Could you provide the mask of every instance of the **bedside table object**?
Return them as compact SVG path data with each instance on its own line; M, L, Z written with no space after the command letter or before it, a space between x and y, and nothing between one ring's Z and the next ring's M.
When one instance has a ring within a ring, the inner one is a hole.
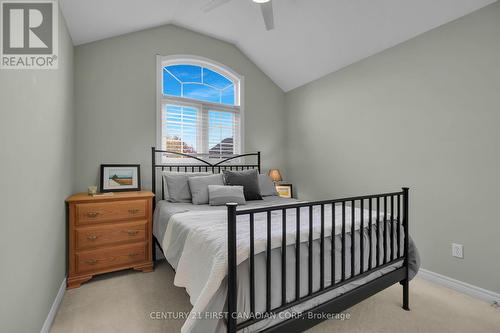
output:
M86 193L76 194L67 199L69 219L68 233L69 243L68 250L69 270L67 284L67 288L77 288L83 283L91 279L94 275L131 268L145 272L153 271L152 252L152 202L154 195L149 191L115 193L113 196L90 196Z
M282 177L280 172L279 169L270 169L268 173L268 176L271 178L275 185L279 185L279 181L280 183L282 181Z
M280 184L275 186L276 190L277 191L279 196L285 198L293 198L293 193L292 184Z

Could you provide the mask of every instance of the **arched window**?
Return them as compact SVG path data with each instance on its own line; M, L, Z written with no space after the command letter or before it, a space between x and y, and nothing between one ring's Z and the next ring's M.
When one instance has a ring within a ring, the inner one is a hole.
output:
M158 146L165 150L180 152L189 154L194 153L215 157L241 153L242 148L241 129L242 118L241 101L241 95L242 77L224 66L209 60L196 57L179 56L175 57L158 57Z

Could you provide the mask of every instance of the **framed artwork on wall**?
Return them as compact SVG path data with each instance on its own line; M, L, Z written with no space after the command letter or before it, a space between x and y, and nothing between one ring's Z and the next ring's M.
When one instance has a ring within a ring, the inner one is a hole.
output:
M140 165L136 164L102 164L100 171L100 192L110 192L133 191L137 191L141 190L140 177Z

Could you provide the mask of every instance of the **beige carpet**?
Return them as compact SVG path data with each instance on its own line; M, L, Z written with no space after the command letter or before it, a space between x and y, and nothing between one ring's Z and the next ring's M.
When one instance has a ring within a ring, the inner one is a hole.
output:
M114 273L98 277L76 289L66 291L52 328L51 333L91 332L95 333L108 332L179 332L184 320L150 320L150 312L155 311L189 311L190 307L188 297L184 290L173 286L173 269L164 261L159 263L153 273L144 273L129 271ZM489 333L500 332L500 309L495 308L484 302L417 278L411 284L410 306L412 311L408 312L401 309L401 287L396 285L370 298L346 311L350 316L349 320L334 320L326 321L308 331L316 333L323 332L387 332L437 332L441 333L478 332L485 332Z

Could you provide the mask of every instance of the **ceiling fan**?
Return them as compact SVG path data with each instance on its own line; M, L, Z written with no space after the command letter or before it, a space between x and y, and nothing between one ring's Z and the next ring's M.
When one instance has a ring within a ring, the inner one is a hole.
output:
M273 13L272 0L251 0L255 3L259 4L264 21L266 29L267 31L274 29L274 17ZM201 8L205 13L215 9L231 1L232 0L211 0Z

